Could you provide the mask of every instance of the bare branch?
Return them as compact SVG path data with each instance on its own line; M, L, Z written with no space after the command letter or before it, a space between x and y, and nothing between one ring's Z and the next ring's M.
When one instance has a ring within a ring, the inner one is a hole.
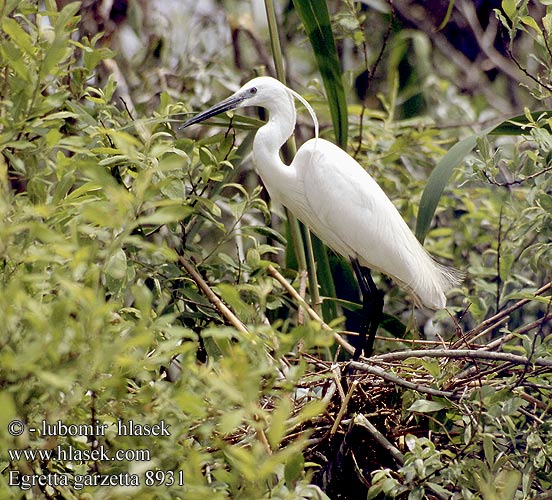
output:
M531 301L531 299L521 299L509 307L504 309L493 316L482 322L476 327L466 333L463 339L455 343L452 347L454 348L477 337L482 331L494 328L501 323L503 319L509 316L513 312ZM535 297L543 294L547 291L552 289L552 280L533 293Z
M377 376L394 384L426 394L433 396L451 398L454 394L448 391L443 391L435 389L422 385L405 380L377 366L370 365L366 363L351 361L350 366L356 370L363 371ZM369 359L373 361L376 356Z
M272 265L268 265L268 273L279 282L299 305L304 308L311 318L322 326L323 329L331 331L336 342L350 354L354 354L355 348L344 339L329 326L322 319L314 310L288 282Z
M508 187L514 185L521 184L528 181L540 176L552 170L552 165L547 167L546 167L539 171L529 175L510 181L505 181L503 182L497 181L490 176L487 172L483 171L483 174L489 183L501 187Z
M205 281L192 263L183 256L179 256L179 261L182 266L198 286L208 299L230 324L238 330L247 334L248 331L244 324L239 319L222 301Z
M394 0L393 4L396 10L406 19L427 35L432 42L447 58L450 62L455 64L456 68L460 71L463 78L458 85L474 92L483 93L491 106L505 114L510 114L514 111L511 103L497 95L484 72L477 64L471 61L460 51L455 48L443 34L437 31L431 23L424 8L417 3L409 0Z
M404 462L404 457L402 453L379 431L363 414L358 414L354 419L354 425L358 425L366 429L375 440L390 454L397 464L402 466Z
M520 365L526 365L531 364L541 366L552 367L552 359L539 358L531 359L523 356L507 353L488 351L481 349L468 350L466 349L429 349L425 350L411 350L387 353L370 357L370 361L375 362L385 362L398 361L411 358L421 358L425 357L440 358L467 359L484 359L494 361L508 362Z
M494 41L497 29L497 22L495 18L491 19L487 31L483 31L476 12L473 1L462 1L459 6L459 10L467 21L478 43L479 47L496 68L498 68L511 79L519 83L526 83L519 68L511 64L510 61L497 51L494 46Z

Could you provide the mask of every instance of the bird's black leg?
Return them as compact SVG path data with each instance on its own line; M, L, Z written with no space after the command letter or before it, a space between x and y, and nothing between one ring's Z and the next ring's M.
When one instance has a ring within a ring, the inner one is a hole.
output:
M367 357L372 356L376 332L382 317L383 311L383 294L376 286L371 276L370 268L362 267L356 258L351 258L352 266L358 281L362 296L362 320L360 330L360 341L356 348L353 358L354 362L358 360L363 350Z

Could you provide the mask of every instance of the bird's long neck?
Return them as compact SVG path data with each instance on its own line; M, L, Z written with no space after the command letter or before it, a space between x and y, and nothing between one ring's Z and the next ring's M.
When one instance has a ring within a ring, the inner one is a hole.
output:
M253 144L253 154L256 168L272 198L278 198L277 193L285 192L286 188L289 189L289 183L293 181L295 173L292 168L284 164L280 157L280 149L292 134L296 123L296 112L292 96L287 93L280 96L268 105L269 121L257 131Z
M292 134L294 130L296 122L296 113L292 95L286 93L279 96L272 102L267 107L269 118L268 122L260 128L257 132L254 140L253 149L259 172L273 164L275 160L280 158L279 153L280 149L287 140Z

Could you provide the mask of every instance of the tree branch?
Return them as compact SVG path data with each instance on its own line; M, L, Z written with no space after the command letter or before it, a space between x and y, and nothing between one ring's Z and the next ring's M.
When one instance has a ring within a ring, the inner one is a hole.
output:
M354 419L354 425L358 425L366 429L370 434L392 457L396 463L402 466L404 462L404 457L402 453L379 431L363 414L358 414Z
M507 353L489 351L481 349L470 350L464 349L429 349L425 350L412 350L393 352L372 356L369 361L376 362L385 362L398 361L411 358L422 358L426 357L439 358L466 359L484 359L494 361L508 362L521 365L526 365L531 364L539 366L552 367L552 359L539 358L531 359L523 356Z
M248 331L244 324L239 319L222 301L205 281L192 263L183 256L179 256L179 261L182 266L209 300L227 321L238 330L247 334Z
M334 340L344 349L350 354L354 354L355 348L344 339L330 327L322 319L301 296L288 282L272 265L269 265L267 269L269 274L281 284L285 289L300 306L303 307L312 319L320 324L323 329L330 331L333 333Z
M453 397L453 393L449 391L443 391L435 389L422 385L405 380L387 371L380 367L367 364L367 363L351 361L350 366L356 370L363 371L379 377L392 383L426 394L433 396L449 398ZM369 361L373 361L378 356L372 356Z

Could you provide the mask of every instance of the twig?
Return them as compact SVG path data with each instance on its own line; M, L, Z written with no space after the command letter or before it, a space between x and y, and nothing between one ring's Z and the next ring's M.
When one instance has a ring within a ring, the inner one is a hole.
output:
M519 61L514 55L512 51L508 48L507 50L509 57L513 60L515 64L523 73L537 84L552 93L552 86L548 85L544 83L537 77L530 73Z
M117 63L114 59L109 58L102 61L102 63L106 70L113 75L114 79L117 83L117 91L123 102L126 110L130 117L136 114L136 109L132 99L129 86L123 72L120 69ZM139 119L138 121L134 121L135 128L142 141L146 142L150 134L149 134L144 125Z
M383 354L374 356L369 359L373 362L381 362L397 361L415 357L421 358L426 357L440 358L469 359L485 359L493 361L500 361L523 365L531 364L541 366L552 367L552 359L538 358L532 359L522 356L507 353L487 351L482 349L469 350L465 349L428 349L426 350L410 350Z
M470 344L474 343L482 337L490 333L502 324L508 322L509 318L510 317L504 317L499 320L494 324L488 328L482 331L472 338L470 340ZM484 347L488 348L490 344L489 344Z
M552 489L543 492L531 498L530 500L552 500Z
M346 396L343 401L339 411L336 417L333 425L330 431L330 437L335 434L340 424L343 417L347 410L349 401L354 393L359 382L358 380L354 380L350 386Z
M509 307L504 309L493 316L482 322L476 327L466 333L463 340L455 343L452 347L457 347L460 342L468 341L477 335L482 331L494 325L505 317L509 316L512 312L522 307L533 299L521 299ZM552 280L533 293L534 297L541 295L552 288Z
M390 454L397 464L402 466L404 462L404 457L402 453L379 431L363 414L357 414L354 419L354 425L358 425L366 429L377 442Z
M363 35L362 44L365 69L368 75L367 77L366 92L368 92L378 67L383 58L384 53L387 46L388 40L391 34L395 19L395 13L392 1L389 1L389 3L391 14L387 29L384 35L380 49L375 61L371 68L369 68L368 57L368 50L365 36L364 35L364 28L357 19L359 25L360 31ZM367 106L366 101L366 97L364 97L359 118L359 141L352 156L356 159L362 147L363 127L364 117Z
M552 408L548 405L544 403L536 398L528 394L527 394L518 388L514 389L515 394L519 395L521 398L530 403L534 405L548 413L552 413Z
M490 105L499 110L504 114L512 114L512 104L507 100L500 97L489 83L489 80L482 69L478 67L477 63L471 61L447 39L445 35L435 30L425 9L412 8L416 3L409 0L394 0L393 5L398 13L426 34L439 51L446 56L448 60L454 64L462 74L463 78L459 75L458 80L460 80L457 86L480 92L486 97Z
M484 31L479 21L473 2L471 0L461 2L459 6L459 10L467 21L472 31L481 50L485 54L495 67L514 81L518 83L525 83L521 77L519 67L512 65L510 61L497 51L494 46L494 41L497 30L497 22L495 18L490 18L487 30L491 29L492 32Z
M501 187L508 187L514 185L521 184L529 180L531 180L552 170L552 166L548 166L532 174L515 179L514 180L501 182L502 181L497 181L490 176L487 172L483 171L483 174L489 183Z
M350 354L353 354L356 349L338 334L320 318L320 317L300 295L277 270L270 264L267 269L269 274L280 283L298 304L303 307L312 319L320 324L323 329L331 331L336 342Z
M386 371L382 368L375 366L369 365L366 363L352 361L350 364L352 368L377 376L392 383L426 394L439 397L444 397L449 398L453 397L453 393L448 391L442 391L411 382L401 378L391 373ZM374 358L370 358L372 362Z
M198 286L208 299L230 324L238 330L247 334L248 331L244 324L237 317L222 301L205 281L192 263L182 256L179 256L179 261L182 266Z
M489 350L498 348L503 344L510 341L517 335L524 335L534 329L542 327L547 321L552 319L552 314L548 314L518 329L513 332L498 338L481 347L481 349Z

